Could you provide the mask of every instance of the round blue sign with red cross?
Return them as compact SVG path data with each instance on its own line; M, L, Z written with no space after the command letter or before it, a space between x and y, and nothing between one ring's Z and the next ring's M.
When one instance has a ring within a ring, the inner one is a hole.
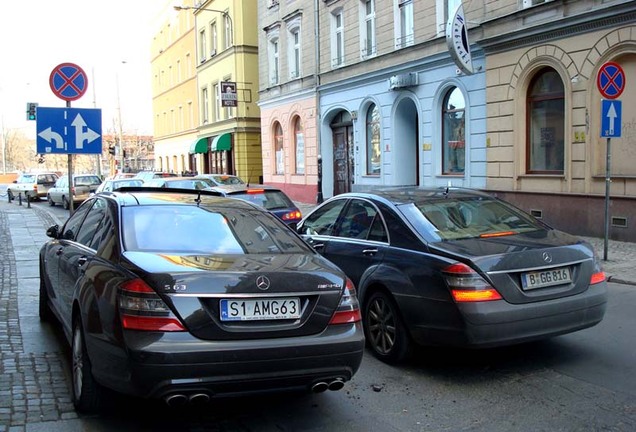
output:
M88 80L86 74L82 68L72 63L62 63L54 68L50 75L50 86L54 94L63 100L70 101L76 100L83 96L87 89Z
M625 74L621 66L614 62L608 62L602 65L597 76L597 86L602 96L607 99L616 99L621 95L625 87Z

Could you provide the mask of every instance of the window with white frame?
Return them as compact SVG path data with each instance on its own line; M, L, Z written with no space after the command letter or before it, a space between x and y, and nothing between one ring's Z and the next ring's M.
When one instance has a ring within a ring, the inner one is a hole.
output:
M232 22L228 14L226 12L223 16L224 26L224 49L226 49L232 46L233 42L233 35Z
M413 45L414 43L414 29L413 6L413 0L398 0L398 8L399 26L396 26L399 33L396 38L396 48L401 48Z
M305 147L303 126L300 117L296 117L294 124L295 153L295 174L305 174Z
M270 85L277 85L279 82L279 40L277 37L269 40L268 46L269 68L269 79Z
M446 30L446 24L448 17L448 0L436 0L436 21L437 35L440 36L444 35Z
M217 53L218 41L218 33L217 28L216 21L215 21L211 23L210 28L211 36L210 57L214 57Z
M207 124L209 120L209 98L208 91L207 87L205 87L201 89L202 112L202 122L203 124Z
M207 56L207 42L206 33L205 29L202 29L199 34L199 60L200 62L204 62L206 60Z
M214 121L217 122L221 120L220 116L221 110L220 91L220 87L218 83L213 85L214 101L213 109L214 111Z
M339 67L344 65L344 18L342 9L336 9L331 15L331 61L332 67Z
M525 8L526 8L540 4L549 2L554 0L522 0L522 7Z
M360 32L361 55L364 58L372 56L376 54L375 22L375 0L362 0L360 4L361 25Z
M274 133L275 167L275 174L279 175L284 174L284 147L283 132L281 124L277 121L274 126Z
M453 175L463 174L465 170L465 100L462 91L456 87L452 87L447 92L444 98L442 109L442 174Z
M301 54L300 27L297 27L290 29L289 34L288 60L290 79L295 79L300 77Z
M367 110L366 121L366 146L367 160L366 167L367 175L380 175L381 171L380 120L380 112L376 104L371 104Z

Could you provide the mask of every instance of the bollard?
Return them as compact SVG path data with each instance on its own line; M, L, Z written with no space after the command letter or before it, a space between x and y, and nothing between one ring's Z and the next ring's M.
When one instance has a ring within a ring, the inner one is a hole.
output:
M19 205L22 206L22 194L21 191L18 195Z
M27 208L30 208L31 207L30 204L31 201L30 196L28 193L25 193L25 195L27 203Z

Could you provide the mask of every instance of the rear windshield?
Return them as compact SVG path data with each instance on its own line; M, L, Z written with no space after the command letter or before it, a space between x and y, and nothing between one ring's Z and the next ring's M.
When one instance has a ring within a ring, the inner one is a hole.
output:
M283 193L279 191L255 190L247 192L233 193L229 196L253 203L268 210L286 209L295 207L289 198Z
M122 220L124 248L128 251L147 251L204 254L243 254L306 253L311 249L287 227L268 213L255 209L250 210L222 207L183 205L148 205L126 207L122 208Z
M233 176L214 176L213 178L216 183L223 185L245 184L240 178Z
M19 182L22 183L34 183L36 182L36 178L35 175L24 175L20 178Z
M543 225L531 216L512 206L498 200L488 198L476 197L475 198L457 199L448 198L444 199L427 201L415 204L415 212L419 218L424 215L425 220L423 224L416 223L415 225L426 229L425 237L431 237L441 240L449 240L496 237L546 229Z

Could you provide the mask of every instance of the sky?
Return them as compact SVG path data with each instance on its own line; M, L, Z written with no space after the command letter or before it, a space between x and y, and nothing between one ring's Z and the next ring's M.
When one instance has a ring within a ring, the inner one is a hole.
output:
M153 135L150 54L150 45L155 32L155 22L168 3L178 4L179 1L153 0L32 0L26 2L13 0L0 2L0 52L3 56L0 71L0 129L19 129L31 138L35 137L36 122L26 120L26 107L28 102L36 102L41 107L64 108L67 101L56 96L50 86L49 77L54 68L63 63L72 63L83 69L88 78L87 92L80 98L71 102L71 108L98 108L102 110L102 134L114 131L120 107L124 133Z

